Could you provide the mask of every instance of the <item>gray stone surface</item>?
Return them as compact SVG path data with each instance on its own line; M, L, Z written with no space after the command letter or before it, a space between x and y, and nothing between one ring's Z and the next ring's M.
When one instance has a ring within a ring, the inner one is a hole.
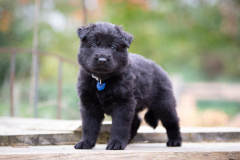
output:
M81 139L81 121L54 120L50 120L14 118L15 119L7 118L0 118L0 146L25 146L48 145L73 145ZM183 142L240 142L240 128L213 127L191 127L189 128L181 128L182 134ZM141 126L135 138L133 139L132 143L162 143L167 141L166 130L162 127L157 127L154 131L151 127L145 126ZM103 122L102 128L97 141L98 144L106 144L110 138L110 134L111 122ZM46 126L46 129L43 128ZM63 129L66 128L66 130Z
M240 143L183 143L183 147L166 147L165 143L153 143L149 144L131 144L127 146L125 150L119 150L113 151L105 150L106 145L102 145L98 144L91 150L78 150L74 149L72 145L52 146L47 146L11 147L0 147L0 159L6 159L10 160L19 159L23 160L26 159L42 159L46 160L59 159L79 159L106 160L121 159L148 160L192 160L190 159L199 160L240 160Z
M240 128L217 127L183 127L182 129L181 127L182 137L184 142L240 142ZM147 126L142 126L138 131L138 133L134 139L133 140L134 143L140 143L144 142L153 143L157 143L166 142L167 140L166 132L164 128L162 127L158 127L154 130L151 128Z

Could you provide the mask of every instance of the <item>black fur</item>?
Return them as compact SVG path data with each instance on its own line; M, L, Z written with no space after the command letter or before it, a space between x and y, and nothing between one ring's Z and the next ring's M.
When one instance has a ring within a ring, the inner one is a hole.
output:
M158 121L159 121L158 117L155 115L153 110L149 109L145 115L144 118L147 123L155 129L158 125Z
M150 109L145 116L145 120L155 129L160 119L167 131L168 139L167 146L181 146L181 135L179 125L179 119L175 110L176 104L175 99L173 95L171 83L166 72L152 61L145 58L139 55L133 54L129 54L127 48L130 47L133 37L132 35L124 31L121 27L108 23L101 23L91 24L86 27L78 28L78 35L81 40L81 43L78 55L78 61L81 66L78 78L77 87L77 92L81 102L82 131L83 135L81 141L75 145L75 149L89 149L93 148L96 142L102 120L104 119L104 112L112 117L111 137L106 149L115 150L124 149L129 141L135 136L140 125L141 121L137 113L147 107ZM96 87L97 81L92 77L92 73L95 77L99 77L106 86L104 90L98 91ZM99 63L99 58L105 58L107 63Z
M137 131L140 126L141 123L141 119L136 113L132 122L131 131L131 135L129 141L130 142L134 137L137 133Z

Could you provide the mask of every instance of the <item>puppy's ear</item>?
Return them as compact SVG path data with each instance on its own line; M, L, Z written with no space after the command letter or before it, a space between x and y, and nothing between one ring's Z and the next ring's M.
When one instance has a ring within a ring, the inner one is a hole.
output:
M83 26L77 29L77 33L79 38L81 39L79 40L83 40L89 32L94 26L94 24L90 24L89 26Z
M125 42L127 47L129 48L132 42L133 38L133 37L130 33L124 32L123 31L123 35L125 39L124 40Z
M129 33L125 32L122 28L122 26L115 26L119 33L122 37L124 42L128 48L129 48L132 42L133 38L133 36Z

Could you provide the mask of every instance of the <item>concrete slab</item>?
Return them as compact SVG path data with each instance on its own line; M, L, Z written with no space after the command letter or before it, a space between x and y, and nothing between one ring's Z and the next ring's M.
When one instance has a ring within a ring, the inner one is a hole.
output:
M40 119L18 118L9 118L5 117L0 119L0 146L16 146L43 145L65 145L74 144L81 139L81 120L54 120ZM184 142L240 142L240 128L216 127L181 127L182 137ZM135 143L165 143L167 140L166 130L162 127L157 127L155 130L148 126L141 126L136 136L132 142ZM106 144L110 138L111 122L104 121L98 139L98 144Z
M73 148L73 145L55 146L45 146L13 147L0 147L0 159L6 159L10 160L17 159L87 159L100 160L125 159L148 160L148 159L155 160L159 159L164 160L181 160L185 159L204 160L240 160L240 143L183 143L183 147L166 147L166 145L162 143L153 143L151 144L131 144L127 146L126 150L111 151L105 150L106 145L102 145L98 144L91 150L77 150Z
M30 118L10 117L0 117L0 135L7 134L9 134L8 130L12 130L14 129L20 131L18 132L25 131L68 131L72 131L76 130L80 125L81 127L81 121L79 120L62 120L48 119Z

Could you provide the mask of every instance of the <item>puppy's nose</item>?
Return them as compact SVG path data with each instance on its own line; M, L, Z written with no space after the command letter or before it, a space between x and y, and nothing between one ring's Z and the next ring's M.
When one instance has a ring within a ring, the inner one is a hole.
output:
M98 63L103 64L105 64L107 62L106 58L99 58L98 61Z

